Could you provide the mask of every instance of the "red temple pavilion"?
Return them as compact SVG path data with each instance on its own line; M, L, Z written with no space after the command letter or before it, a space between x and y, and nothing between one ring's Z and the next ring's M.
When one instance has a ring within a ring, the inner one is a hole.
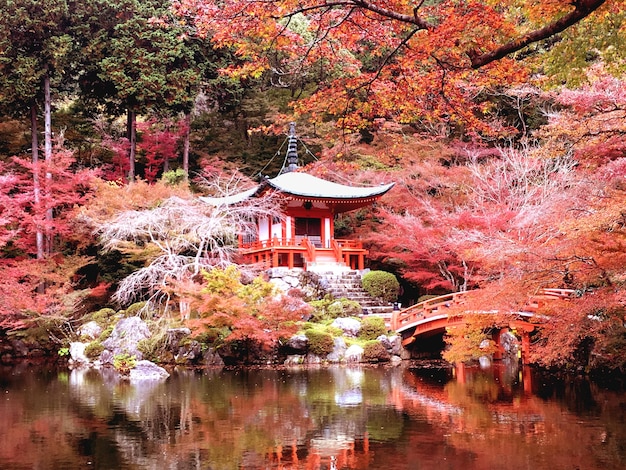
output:
M394 183L371 187L357 187L332 182L298 171L297 139L295 135L295 126L291 124L287 154L287 165L283 172L274 178L267 178L256 187L244 192L225 198L202 198L208 203L236 203L251 197L258 197L268 191L277 191L284 215L281 219L261 218L257 220L257 232L254 239L239 238L239 251L245 263L263 263L267 268L284 267L291 268L298 267L308 270L324 267L346 267L352 269L364 269L364 262L367 252L359 240L338 239L334 237L334 222L336 215L361 208L372 204L393 187Z

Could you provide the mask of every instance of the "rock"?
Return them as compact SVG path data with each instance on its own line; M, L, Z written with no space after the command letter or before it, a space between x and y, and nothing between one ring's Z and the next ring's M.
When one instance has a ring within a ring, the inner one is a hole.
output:
M295 335L290 338L287 343L286 346L296 352L305 353L308 347L309 340L306 335L300 334L302 335Z
M158 380L162 380L167 378L170 374L163 368L149 361L145 360L141 360L136 363L134 368L130 370L130 375L129 377L131 381Z
M388 337L388 339L391 345L390 354L394 355L401 356L403 349L402 344L402 340L400 335L393 335Z
M382 344L388 352L390 352L392 347L392 345L389 339L386 335L381 335L375 339Z
M114 328L110 336L103 342L103 346L111 352L114 356L125 353L139 360L143 359L143 354L137 349L137 345L141 340L149 338L151 334L145 322L140 317L130 317L120 319Z
M282 292L286 292L291 288L290 284L289 284L282 279L280 278L272 278L269 282L273 284Z
M331 326L339 328L343 331L346 336L356 337L361 327L361 323L358 319L350 318L337 318L332 322Z
M79 328L78 332L81 337L85 337L91 340L97 339L101 334L103 330L101 326L95 321L91 321L86 323Z
M100 363L104 365L112 365L114 360L114 357L111 351L110 351L106 349L100 354L99 361Z
M390 359L391 366L392 365L397 366L401 364L403 360L402 359L400 356L396 355L392 355Z
M192 341L187 344L183 346L179 347L178 353L174 357L176 363L180 364L185 363L189 363L193 362L202 357L202 348L199 342L195 341Z
M304 360L305 356L301 355L288 355L284 362L284 365L300 365L304 363Z
M224 362L221 356L216 352L214 348L210 348L204 352L203 355L205 365L209 367L224 367Z
M341 362L344 358L345 353L347 349L347 346L343 337L335 337L334 340L334 347L332 353L328 354L327 359L329 362L336 363Z
M191 334L191 330L188 328L173 328L166 331L167 339L167 343L172 351L176 351L179 347L181 340L185 338Z
M77 366L86 365L90 363L90 360L85 356L85 351L87 344L80 342L71 342L69 348L70 360L70 364Z
M308 354L305 359L305 363L309 365L317 365L322 363L323 361L321 357L314 354Z
M344 357L346 362L351 363L357 363L362 361L362 357L364 351L362 347L355 344L349 347L346 351Z

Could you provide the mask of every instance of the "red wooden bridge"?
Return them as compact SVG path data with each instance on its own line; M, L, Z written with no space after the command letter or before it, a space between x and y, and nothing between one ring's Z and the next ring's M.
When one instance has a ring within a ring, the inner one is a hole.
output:
M529 298L528 302L518 311L512 312L463 310L463 306L470 291L447 294L429 299L402 310L393 312L391 320L391 328L403 337L403 346L407 347L421 337L425 338L444 332L448 328L465 325L468 315L492 315L505 313L510 316L509 327L522 333L522 357L527 357L530 345L530 333L537 327L537 321L531 322L529 321L546 302L562 299L572 299L577 292L571 289L545 288Z

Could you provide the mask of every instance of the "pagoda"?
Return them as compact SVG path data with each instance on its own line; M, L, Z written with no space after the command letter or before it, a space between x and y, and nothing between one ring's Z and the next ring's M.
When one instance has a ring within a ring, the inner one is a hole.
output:
M358 187L331 182L299 171L295 126L292 122L289 133L286 164L280 174L274 178L265 178L258 186L247 191L223 198L200 198L206 202L215 205L239 203L250 197L260 197L268 191L276 192L284 216L280 218L264 217L256 220L256 235L251 239L239 236L239 250L243 263L260 263L267 268L285 267L290 269L299 268L306 270L364 269L366 251L359 240L338 239L334 237L334 220L337 215L371 205L392 188L394 183L371 187Z

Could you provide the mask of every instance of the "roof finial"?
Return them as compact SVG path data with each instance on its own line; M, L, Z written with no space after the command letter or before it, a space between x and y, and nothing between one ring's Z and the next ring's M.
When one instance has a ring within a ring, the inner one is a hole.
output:
M290 172L295 171L298 167L297 141L296 133L295 128L295 122L291 122L289 129L288 143L287 156L287 165L286 172Z

